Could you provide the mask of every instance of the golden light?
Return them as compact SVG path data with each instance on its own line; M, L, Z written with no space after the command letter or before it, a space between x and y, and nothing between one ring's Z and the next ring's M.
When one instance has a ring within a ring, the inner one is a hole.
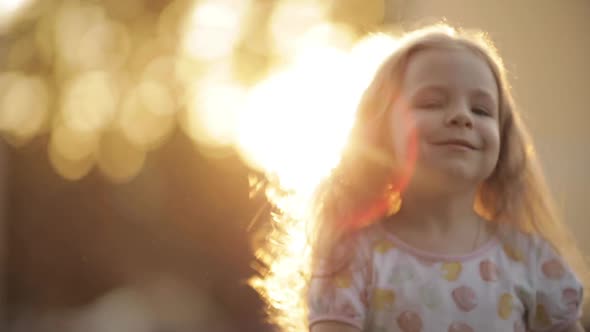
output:
M348 50L355 44L357 37L354 32L349 26L345 25L325 22L327 23L316 24L301 35L298 46L303 51L318 48L332 47L341 50Z
M52 130L49 144L52 151L60 156L60 159L64 159L67 161L78 162L87 159L91 159L96 154L100 137L99 133L96 131L83 131L74 129L68 126L61 121L57 120Z
M38 57L38 53L34 36L33 34L27 34L19 38L12 42L5 57L5 68L11 69L15 69L30 68L35 62Z
M105 23L106 19L104 9L98 5L85 3L86 4L77 3L73 1L64 1L57 10L54 22L55 26L55 40L56 54L60 63L70 69L78 69L85 68L88 64L84 62L88 60L81 57L83 50L79 47L84 43L88 43L84 41L86 35L92 28Z
M208 1L201 1L196 4L189 15L183 28L183 35L182 48L185 55L200 59L210 60L218 58L227 57L232 51L239 36L242 11L244 1L232 0L210 0Z
M108 18L102 7L90 4L76 4L72 2L65 2L58 9L53 20L57 52L60 61L70 69L88 70L93 69L111 69L121 67L129 54L131 45L129 33L125 25L116 22ZM38 36L38 43L48 50L47 41L40 40ZM38 35L48 37L47 33L51 36L50 32L37 31ZM41 21L45 29L50 28L49 22Z
M324 24L327 20L327 8L326 4L322 4L318 1L308 0L284 0L276 3L271 19L269 27L275 50L282 55L287 57L302 46L299 45L301 39L309 30L318 25Z
M134 50L130 53L127 65L127 70L134 74L139 74L145 71L146 67L152 62L164 56L160 55L162 52L156 40L149 40L138 41L139 45L136 46Z
M51 164L54 169L59 175L68 180L74 181L80 179L89 173L92 169L95 163L95 157L93 154L78 160L73 160L65 158L60 152L56 150L56 145L50 144L48 148L49 158Z
M152 58L144 67L141 73L141 80L148 81L156 81L164 87L172 88L172 84L176 81L176 65L177 61L176 57L172 56L158 56ZM194 82L196 75L191 78Z
M354 89L364 89L368 84L384 59L394 51L398 44L396 38L389 34L383 34L379 33L366 36L358 41L351 50L350 55L351 62L350 66L358 80L359 85Z
M165 48L176 48L178 45L178 37L181 36L186 13L192 9L194 5L194 0L172 0L161 12L157 21L157 27L156 25L158 43Z
M305 277L309 271L308 227L313 221L309 214L310 200L317 185L337 163L351 125L359 93L352 92L350 83L356 79L347 72L347 54L332 48L322 48L317 46L299 54L300 58L294 66L272 77L254 88L249 101L238 122L238 147L244 159L267 174L272 179L276 177L277 182L266 189L266 197L280 212L273 215L272 221L277 225L266 236L268 245L257 248L256 257L269 267L262 278L253 278L250 282L279 314L273 317L274 321L286 331L304 330L304 299L301 293L305 286ZM291 194L285 195L284 188Z
M146 152L138 148L130 142L117 130L109 130L103 135L99 145L98 160L98 164L99 170L113 182L120 183L127 182L133 179L141 171L146 159Z
M253 166L277 177L284 188L301 190L306 192L312 189L322 177L326 175L337 162L346 136L351 125L355 106L358 95L351 91L351 84L355 79L346 72L346 53L330 48L316 48L301 55L296 65L285 71L277 74L255 87L251 93L248 101L238 123L238 147L245 160Z
M52 65L54 60L56 50L55 39L55 20L56 18L54 10L47 12L38 19L34 33L34 37L39 57L45 65Z
M176 106L172 95L168 88L157 81L151 80L143 80L135 88L131 89L123 101L122 106L118 115L117 124L127 139L137 147L144 150L150 150L158 147L173 130L176 118L175 117Z
M275 75L254 88L245 109L240 115L237 140L238 148L246 161L266 174L272 181L266 189L266 197L276 209L272 217L273 226L266 236L267 246L257 247L256 255L267 267L262 278L254 278L249 282L267 301L271 307L278 311L271 319L285 331L305 331L305 299L302 295L310 270L310 250L307 240L315 221L310 209L314 191L321 179L328 175L338 161L353 122L355 111L361 96L378 66L396 46L395 39L374 35L358 42L347 53L330 46L330 41L307 44L306 48L299 51L296 63L291 67Z
M61 116L66 125L74 129L82 131L99 131L104 129L111 124L116 114L119 97L117 90L117 85L118 81L113 78L111 74L101 71L90 71L82 74L76 77L70 82L64 86L64 90L62 98Z
M195 77L199 77L202 71L201 66L195 61L187 57L183 56L178 56L174 58L174 67L172 71L174 75L175 80L180 84L185 87L190 86L195 81Z
M226 147L234 144L237 118L246 98L246 93L245 89L237 84L228 76L223 76L230 74L217 73L214 73L200 81L194 83L187 91L186 111L181 114L179 120L186 134L202 145L212 147Z
M131 20L136 18L140 15L145 15L144 8L145 5L143 0L127 0L123 1L117 0L102 0L103 6L107 7L107 11L117 19L126 20Z
M0 0L0 14L5 15L10 15L16 12L27 4L31 0Z
M361 27L365 29L375 27L383 22L386 10L386 0L339 0L332 2L331 15L333 17L338 21L347 23L357 27Z
M0 0L0 31L4 29L9 27L10 24L17 20L19 15L32 3L32 0Z
M130 38L126 27L122 24L106 19L101 19L94 22L87 28L86 32L82 34L78 44L70 46L69 52L76 53L76 62L81 69L111 69L120 68L125 62L130 51Z
M11 142L20 146L39 133L48 118L48 111L50 99L50 95L47 84L40 77L28 76L14 72L0 74L0 87L2 91L0 94L0 130L11 137Z

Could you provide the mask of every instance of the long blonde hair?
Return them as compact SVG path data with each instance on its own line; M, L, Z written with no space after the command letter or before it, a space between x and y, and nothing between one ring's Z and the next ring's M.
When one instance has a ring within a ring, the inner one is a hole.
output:
M313 230L309 237L311 248L311 267L322 262L322 270L336 273L346 265L352 250L336 250L343 245L354 245L358 231L382 218L392 204L399 204L390 195L403 189L405 179L398 173L399 167L393 157L387 122L393 103L398 95L406 66L413 54L425 49L464 49L472 52L486 61L495 77L498 86L499 102L500 153L497 164L493 172L480 187L475 208L480 213L493 222L513 225L515 229L531 234L536 234L547 240L577 272L580 279L587 284L588 276L587 266L571 235L557 214L553 200L539 166L530 137L514 104L504 65L494 46L484 33L460 31L444 24L438 24L414 31L401 38L395 51L383 62L365 91L357 110L356 119L340 162L330 175L319 187L315 196ZM282 324L288 330L296 330L297 322L292 325ZM289 308L274 313L287 317ZM310 278L310 274L301 274L303 278Z

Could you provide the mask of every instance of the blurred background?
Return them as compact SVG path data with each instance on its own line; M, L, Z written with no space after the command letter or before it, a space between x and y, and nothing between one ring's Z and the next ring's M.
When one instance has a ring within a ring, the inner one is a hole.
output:
M265 174L275 175L284 187L307 191L333 164L351 121L356 100L380 57L387 53L392 40L371 34L378 31L393 33L444 20L454 25L488 31L506 62L516 99L528 123L560 209L585 254L589 255L590 177L588 90L590 83L590 2L586 0L459 1L403 0L0 0L0 289L0 331L274 331L265 321L264 304L247 281L258 272L254 254L255 231L267 219L269 194L257 194Z

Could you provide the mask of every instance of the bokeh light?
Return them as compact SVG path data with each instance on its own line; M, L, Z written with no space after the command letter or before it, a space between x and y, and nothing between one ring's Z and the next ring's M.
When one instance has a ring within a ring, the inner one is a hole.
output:
M272 226L281 231L262 234L264 238L276 240L273 250L256 246L258 259L269 264L266 277L249 281L266 299L271 307L286 311L295 307L308 258L305 244L310 198L317 185L338 162L362 91L383 59L396 48L396 40L392 36L368 33L390 28L384 21L388 12L386 0L102 0L0 0L0 132L3 139L19 148L39 136L48 136L47 151L51 165L57 174L67 180L77 181L94 171L114 183L130 182L138 176L147 163L151 152L163 146L178 129L194 142L195 151L208 157L225 155L227 151L238 154L248 166L267 181L252 182L272 205ZM96 305L97 325L112 316L114 325L133 330L116 311L128 309L126 304L114 310ZM395 10L406 15L430 6L412 5L407 8L398 1ZM114 300L125 302L127 294ZM535 151L527 146L527 154Z
M119 93L116 87L118 83L112 75L103 71L90 71L82 74L74 78L69 84L65 85L62 100L61 114L67 126L82 131L99 131L104 129L111 124L116 114L119 98Z
M103 8L97 4L85 3L80 3L73 1L63 1L57 9L55 21L55 50L60 64L71 70L88 69L88 66L92 66L91 59L82 58L84 50L81 46L85 43L89 42L84 40L87 33L93 29L100 29L100 26L107 23L106 15Z
M136 146L127 140L121 132L117 130L108 130L102 137L99 145L98 158L98 166L100 171L112 181L116 183L120 183L130 181L139 173L145 162L146 158L146 152Z
M41 77L27 76L19 73L11 72L0 75L0 131L10 137L10 141L18 146L23 144L38 134L46 122L48 117L48 110L50 102L50 93L46 82Z
M167 50L177 48L179 40L183 37L183 28L187 18L186 14L190 12L195 7L195 1L189 0L178 0L174 1L170 1L164 9L159 14L156 27L156 37L160 46Z
M56 45L54 44L56 27L56 11L52 6L45 14L40 17L36 23L34 34L34 36L39 58L45 66L51 67L54 63Z
M123 1L117 0L101 0L102 4L107 10L111 16L117 19L129 21L135 19L141 15L145 15L146 11L145 4L143 0L127 0Z
M77 160L67 159L57 148L56 144L50 144L48 148L49 159L52 166L55 171L66 180L70 180L72 181L79 180L88 174L92 169L96 161L94 154L90 154L86 157Z
M338 160L339 148L345 136L359 88L370 74L366 74L367 58L380 56L376 50L358 51L357 41L361 35L352 22L342 19L344 9L351 8L362 14L363 21L377 21L383 4L374 0L366 8L355 3L343 5L313 0L298 1L284 0L268 5L255 1L220 0L216 1L175 0L157 5L138 0L128 1L83 2L74 0L64 0L45 4L33 28L10 44L7 62L13 71L2 73L2 82L10 82L24 71L39 70L43 73L33 88L5 89L10 100L17 97L22 108L30 111L19 115L3 112L3 132L30 138L41 133L42 123L53 123L50 143L52 154L59 153L64 160L75 162L98 156L98 143L106 132L120 132L123 145L130 144L145 153L162 145L176 128L180 128L204 151L235 149L253 168L280 178L282 185L311 188ZM297 175L289 165L306 158L317 160L318 171L305 165ZM31 89L40 98L21 98ZM269 48L261 47L265 34L269 37ZM322 133L330 127L330 136ZM76 144L66 142L77 139Z
M287 57L301 47L299 44L301 39L310 29L327 21L328 8L326 4L318 1L308 0L290 0L277 2L270 21L269 27L270 33L275 51L283 56Z
M244 6L245 1L233 0L209 0L196 3L188 17L184 26L182 46L183 50L187 56L193 57L199 59L209 60L228 57L231 53L239 36L240 30L241 16Z
M157 148L172 131L174 129L176 105L171 92L167 87L155 80L146 80L140 82L136 87L130 90L124 99L119 113L117 122L119 127L129 141L139 148L145 150Z
M69 49L69 52L76 52L77 62L80 67L84 69L111 69L121 67L124 63L129 52L130 46L130 40L127 29L123 24L118 23L105 19L96 22L93 25L89 26L87 31L83 34L77 49Z
M148 161L149 152L161 147L178 128L194 142L200 153L214 158L233 150L251 168L269 180L258 187L277 212L271 221L281 230L262 235L277 240L274 248L256 246L256 257L269 265L266 277L249 281L274 308L301 308L297 295L303 285L300 277L310 259L306 251L306 235L310 198L317 185L338 162L353 121L355 109L361 94L377 64L395 44L391 38L373 36L365 41L359 28L380 20L380 1L372 1L366 7L355 1L354 12L345 12L340 4L315 0L285 0L273 2L227 0L205 1L179 0L149 4L141 0L93 2L65 0L48 7L29 32L18 37L10 46L12 69L0 75L0 105L14 102L29 113L0 112L2 132L34 136L49 128L48 159L57 174L74 182L94 171L114 183L125 183L137 178ZM39 71L40 75L30 75L29 71ZM302 314L293 310L293 317Z
M299 39L299 47L303 52L317 48L324 48L328 46L341 50L349 50L354 45L358 38L355 32L350 27L346 25L326 22L321 24L316 25L306 31Z
M237 82L231 71L231 67L223 63L219 64L208 69L206 76L199 80L194 80L187 88L184 100L185 109L179 116L179 121L185 133L200 145L209 148L225 148L233 146L235 142L235 134L238 115L242 110L247 94L246 88Z
M86 159L91 159L97 152L100 135L97 131L88 131L71 128L62 121L56 121L52 130L49 144L52 150L66 160L77 162Z

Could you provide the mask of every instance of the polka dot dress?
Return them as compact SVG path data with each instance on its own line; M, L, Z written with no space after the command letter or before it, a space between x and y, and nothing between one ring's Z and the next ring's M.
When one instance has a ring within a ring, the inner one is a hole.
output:
M324 321L337 321L357 327L363 331L394 332L444 331L455 332L484 331L553 331L566 327L581 317L582 286L568 266L564 263L548 243L536 237L512 231L510 240L504 237L495 237L472 253L458 256L450 256L422 251L412 247L385 230L382 225L375 225L364 230L355 248L350 248L355 254L349 268L329 277L323 277L320 273L312 279L309 294L309 325Z

